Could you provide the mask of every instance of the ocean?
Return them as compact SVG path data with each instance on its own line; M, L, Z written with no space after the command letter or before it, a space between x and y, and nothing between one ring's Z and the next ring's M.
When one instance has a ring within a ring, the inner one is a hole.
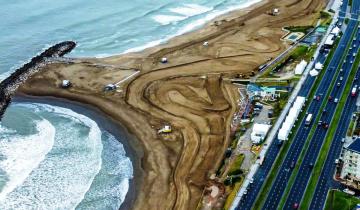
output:
M121 143L127 139L118 139L108 131L100 127L95 120L67 108L31 102L15 102L9 107L3 120L0 124L0 209L107 209L118 209L124 200L129 187L129 180L133 178L133 166ZM0 80L6 78L10 73L44 49L60 41L73 40L79 45L67 56L74 57L101 57L137 51L162 43L175 36L197 29L215 17L236 9L244 8L261 0L198 0L194 1L158 0L151 1L139 0L128 1L112 0L97 1L93 0L67 0L57 1L35 0L25 1L15 0L9 1L1 0L0 15Z

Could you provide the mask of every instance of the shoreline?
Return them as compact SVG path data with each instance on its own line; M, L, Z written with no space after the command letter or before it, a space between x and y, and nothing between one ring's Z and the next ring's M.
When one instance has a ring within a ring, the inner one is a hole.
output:
M232 6L235 8L227 8L224 10L216 11L220 13L216 15L207 14L212 16L204 22L196 26L189 30L182 33L177 32L162 39L156 40L151 41L140 46L128 49L120 53L105 56L101 56L83 57L73 57L76 58L91 58L104 59L108 58L113 57L123 56L127 54L137 53L141 53L149 49L154 48L165 46L171 42L171 40L181 36L184 36L193 33L198 33L197 31L209 26L213 22L222 19L231 18L233 14L240 11L251 10L253 6L254 8L261 5L266 3L269 0L253 0L253 2L245 2L236 6ZM147 47L142 47L154 42L158 43ZM213 13L216 10L212 10ZM189 25L194 22L192 22L187 25ZM181 30L183 28L180 28L180 32ZM202 18L206 18L206 16Z
M129 141L130 141L137 137L130 134L125 127L120 124L116 122L110 117L95 107L91 106L91 105L69 100L64 98L60 98L49 96L42 97L26 95L27 94L18 94L13 98L13 102L18 103L39 103L71 109L73 111L81 114L93 120L97 123L100 128L112 134L123 146L127 157L131 160L133 169L133 177L127 181L129 181L129 188L124 200L122 204L120 205L119 210L127 210L132 208L135 202L141 183L141 178L140 178L143 174L140 164L140 159L143 157L139 157L134 150L130 145Z
M143 170L136 187L136 197L131 209L189 209L196 208L211 174L215 172L231 139L228 124L236 107L236 90L223 79L237 75L248 76L255 73L258 66L270 58L278 55L290 45L280 40L284 32L280 29L285 25L302 25L314 23L318 13L327 1L317 0L264 0L243 9L233 11L215 18L198 29L170 39L165 43L144 50L140 52L113 56L100 59L95 58L79 59L72 63L61 63L45 66L43 70L35 75L20 87L20 92L42 98L55 97L95 108L123 127L137 138L128 142L138 159L139 168ZM102 88L111 81L121 81L120 71L126 69L140 69L140 74L124 82L118 87L119 91L104 93ZM174 133L165 137L157 134L157 130L167 123L172 125ZM70 89L59 89L58 85L62 80L70 77L73 85ZM281 13L277 16L271 16L266 13L274 7L280 7ZM161 64L158 59L164 56L170 59L168 64ZM202 47L202 41L210 41L209 47ZM212 24L222 18L220 25Z
M190 30L183 33L179 33L172 35L168 38L166 38L161 42L151 46L143 48L139 50L131 51L133 48L126 50L122 52L108 55L104 56L80 56L68 57L83 62L92 62L101 61L101 63L110 64L115 64L119 62L114 62L114 60L125 58L136 59L144 57L158 57L169 52L162 53L163 50L171 49L183 45L187 46L196 44L190 41L193 40L202 39L196 42L200 42L207 41L214 38L213 36L219 36L218 32L219 33L228 27L227 25L237 19L242 19L239 21L243 23L247 20L253 18L245 16L252 11L262 7L270 3L274 2L274 0L255 0L255 2L247 2L245 6L238 5L238 7L234 9L226 10L228 12L220 11L222 14L217 15L209 19L202 24ZM216 22L220 22L220 25L216 26ZM217 31L216 35L213 31ZM142 48L140 46L134 48ZM148 44L146 42L143 46ZM220 30L216 29L219 27Z

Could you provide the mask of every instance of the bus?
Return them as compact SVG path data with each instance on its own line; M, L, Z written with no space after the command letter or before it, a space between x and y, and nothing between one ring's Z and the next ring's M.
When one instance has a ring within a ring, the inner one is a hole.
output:
M306 118L305 125L307 125L307 126L311 124L313 114L312 116L312 114L308 114Z

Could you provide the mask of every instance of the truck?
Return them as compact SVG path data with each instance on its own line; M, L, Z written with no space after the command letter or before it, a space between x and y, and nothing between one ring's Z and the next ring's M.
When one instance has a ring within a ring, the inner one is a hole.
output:
M351 95L352 96L354 96L352 97L356 96L357 90L357 85L356 85L352 88Z
M307 126L311 124L313 114L312 116L312 114L308 114L306 118L305 125Z

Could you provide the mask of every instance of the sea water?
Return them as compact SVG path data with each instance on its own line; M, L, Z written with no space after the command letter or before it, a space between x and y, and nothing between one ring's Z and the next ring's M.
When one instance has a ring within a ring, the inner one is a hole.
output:
M0 209L118 209L125 197L129 187L129 181L133 176L132 163L126 155L122 143L110 133L100 128L94 120L68 109L49 105L32 103L12 103L0 125ZM126 1L122 0L63 0L59 1L39 0L0 0L0 81L5 78L15 69L44 49L60 41L73 40L79 44L68 56L81 57L100 57L137 51L162 43L175 36L180 35L198 28L215 17L235 9L246 7L261 0L155 0L151 1L141 0Z

